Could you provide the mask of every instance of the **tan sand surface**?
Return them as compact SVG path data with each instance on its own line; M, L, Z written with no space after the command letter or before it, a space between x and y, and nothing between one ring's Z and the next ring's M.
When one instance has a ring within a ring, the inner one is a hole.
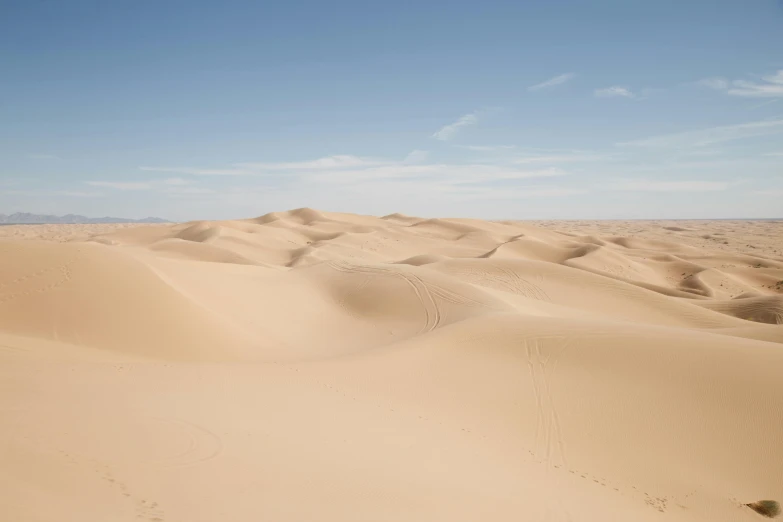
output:
M743 504L764 499L783 501L783 227L782 221L630 221L492 222L468 219L426 219L396 214L381 218L301 209L244 220L156 225L33 225L0 227L0 520L12 522L206 522L711 521L765 520Z

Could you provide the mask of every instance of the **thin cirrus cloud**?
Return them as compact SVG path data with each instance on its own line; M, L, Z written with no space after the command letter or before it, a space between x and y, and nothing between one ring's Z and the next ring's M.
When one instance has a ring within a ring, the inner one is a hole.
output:
M213 190L201 187L193 186L191 181L183 178L166 178L168 179L156 180L145 182L112 181L88 181L84 183L94 187L99 187L122 191L144 191L154 189L169 194L178 194L182 195L193 194L206 194L213 193ZM77 191L73 191L68 194L63 195L70 195L87 197L87 193L82 193Z
M507 150L515 149L517 147L513 145L462 145L458 148L463 148L469 150L479 152L493 152Z
M530 91L537 91L561 85L566 83L575 77L575 73L566 73L551 78L547 80L537 84L528 87L527 90Z
M334 155L313 160L296 162L262 163L237 163L235 166L246 169L259 171L276 170L317 170L337 168L357 168L371 166L385 163L385 161L351 155Z
M477 184L503 181L558 177L567 174L563 170L551 168L532 170L525 170L509 166L478 164L440 164L408 165L390 164L388 165L349 170L339 169L308 173L301 178L301 182L342 183L349 183L408 180L416 181L429 180L436 181L445 185Z
M335 156L299 162L275 163L253 163L233 164L234 168L240 165L249 172L261 176L279 169L286 170L285 184L289 186L308 186L319 183L327 184L376 183L382 182L395 183L406 182L411 183L428 180L450 186L459 185L517 181L529 179L559 177L567 174L564 170L553 168L525 169L508 162L504 165L479 163L465 164L437 163L426 163L426 151L414 150L402 160L376 159L369 159L356 156ZM202 169L187 169L191 173L199 173ZM167 172L173 170L163 167L156 170Z
M425 163L428 156L428 151L414 150L401 161L345 155L332 156L299 162L257 163L235 163L228 169L177 168L163 167L144 167L143 170L169 173L173 172L197 175L208 175L203 172L239 170L248 175L263 176L279 171L288 171L287 182L292 183L299 181L328 182L336 182L359 181L373 179L398 179L419 176L449 176L454 182L474 182L559 176L565 172L555 169L522 170L517 165L532 163L561 163L593 160L598 158L588 154L570 154L534 156L507 158L506 165ZM512 149L512 146L486 146L472 149L483 151ZM184 185L188 181L181 178L171 178L162 182L168 185ZM102 182L109 186L131 190L128 183Z
M731 186L736 184L736 182L722 181L664 181L655 180L640 179L636 180L627 180L615 182L607 185L605 189L617 191L642 192L693 192L716 191L725 191Z
M228 168L165 167L161 166L141 166L138 170L153 172L176 174L185 174L199 176L236 176L261 175L270 171L283 171L316 170L335 168L357 168L381 164L382 161L350 155L334 155L313 160L297 162L284 162L268 163L260 162L234 163Z
M408 197L419 198L422 194L437 195L438 201L463 202L485 200L506 201L515 201L526 199L563 197L586 192L586 190L568 187L536 184L530 185L506 186L479 185L464 183L444 182L434 179L408 179L399 181L380 180L372 183L349 184L344 187L346 191L367 197L375 197L379 196L386 198L389 194L393 194L397 197Z
M417 149L410 152L404 159L404 163L420 163L426 160L429 156L429 152L425 150L419 150Z
M172 167L150 166L140 166L138 170L153 172L176 174L183 174L203 176L237 176L250 174L249 170L236 168L224 169L207 169L191 167Z
M101 197L103 194L96 192L74 191L72 190L67 190L63 191L60 191L55 194L71 197L86 198L90 198Z
M193 195L212 194L216 192L214 190L202 187L180 186L172 186L164 191L169 194L182 195Z
M188 180L181 178L170 178L162 180L162 183L169 186L180 186L189 185L191 182Z
M513 160L513 164L525 164L546 163L553 164L564 163L583 162L598 161L608 159L609 155L589 153L570 153L566 152L555 154L529 154L518 157Z
M729 82L725 78L719 77L712 77L708 78L705 78L698 81L697 84L711 89L723 91L729 88Z
M762 76L758 81L736 80L730 82L724 78L720 77L705 78L696 83L709 88L727 93L729 95L750 98L783 98L783 68L770 75Z
M469 187L451 186L441 190L459 201L484 200L514 200L540 198L546 198L563 197L578 194L583 194L589 192L584 189L555 186L539 186L510 188L477 187L479 188Z
M764 120L739 124L715 127L652 137L633 141L618 143L619 146L627 146L653 148L685 148L700 147L712 144L774 134L783 132L783 119Z
M754 110L765 106L779 102L782 98L772 98L756 104L748 108L751 110Z
M479 120L477 113L470 113L462 116L452 123L444 126L431 135L434 138L441 141L448 141L454 137L461 129L468 126L475 125Z
M445 162L428 162L428 151L414 150L400 159L374 158L352 155L336 155L294 162L256 162L234 163L225 168L220 167L211 169L191 168L145 167L144 170L168 173L174 172L198 175L217 170L221 172L239 170L253 177L264 177L270 175L275 179L275 189L287 192L323 187L346 193L377 195L396 194L400 197L415 196L430 193L443 195L454 201L567 196L578 192L576 188L557 185L540 185L548 181L553 181L569 174L566 170L556 167L551 160L556 153L567 157L564 161L585 159L582 151L547 151L545 158L528 166L514 162L521 156L503 157L502 161L461 163ZM213 192L186 185L168 187L163 191L171 197L195 196L201 194L210 197L219 197L226 192L226 188ZM481 151L497 150L506 151L516 147L504 146L473 146L469 148ZM272 176L277 172L285 172L285 177ZM152 181L154 187L163 183ZM533 153L526 151L527 157Z
M595 96L601 98L614 98L618 97L623 98L633 98L635 97L634 93L627 88L622 86L611 86L606 88L597 89L593 92Z
M86 184L92 186L110 188L118 190L134 191L135 190L148 190L152 187L150 183L138 182L124 182L102 181L87 181Z
M741 80L736 80L732 83L732 87L727 90L728 94L736 96L760 98L769 97L783 97L783 68L774 74L769 76L762 77L761 82L752 82Z

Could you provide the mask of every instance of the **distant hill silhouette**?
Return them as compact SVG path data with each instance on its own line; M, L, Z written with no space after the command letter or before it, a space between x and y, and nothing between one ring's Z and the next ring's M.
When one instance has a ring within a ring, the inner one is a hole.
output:
M18 212L8 215L4 214L0 214L0 224L74 224L109 223L165 223L170 221L161 218L153 217L149 217L139 220L109 217L92 218L80 215L69 214L62 216L35 214L22 212Z

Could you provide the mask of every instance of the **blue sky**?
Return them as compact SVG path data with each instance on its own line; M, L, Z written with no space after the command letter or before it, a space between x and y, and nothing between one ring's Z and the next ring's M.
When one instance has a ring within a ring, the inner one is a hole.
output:
M783 0L553 0L287 1L210 1L0 0L0 212L75 213L129 217L160 216L176 220L239 218L298 207L377 214L400 212L416 215L522 219L585 218L688 218L783 217Z

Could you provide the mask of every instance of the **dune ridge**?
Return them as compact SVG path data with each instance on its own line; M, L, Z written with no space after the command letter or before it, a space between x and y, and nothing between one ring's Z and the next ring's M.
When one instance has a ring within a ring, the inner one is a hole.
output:
M357 215L304 208L247 219L133 226L36 225L0 228L0 456L0 511L12 521L183 521L552 520L575 521L634 520L714 521L761 520L747 504L783 496L783 223L726 221L528 222Z

